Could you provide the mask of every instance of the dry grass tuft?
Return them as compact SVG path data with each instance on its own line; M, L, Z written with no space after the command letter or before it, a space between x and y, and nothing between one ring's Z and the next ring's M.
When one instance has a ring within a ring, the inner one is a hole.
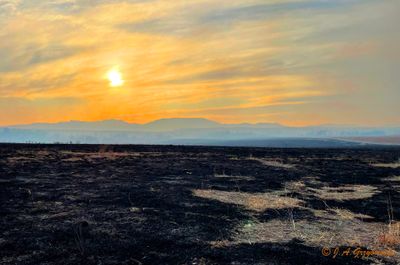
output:
M335 213L338 219L341 220L354 220L358 219L362 220L367 219L372 219L374 218L368 215L360 214L353 213L352 211L346 209L336 208L332 208L334 209L329 209L334 213Z
M193 190L193 195L204 198L217 200L224 203L236 204L258 212L262 212L268 209L276 209L291 208L300 207L303 202L297 198L293 198L286 196L280 196L276 194L268 193L255 193L235 192L231 192L215 190L197 190Z
M366 185L346 185L339 187L324 187L321 189L308 188L308 190L315 192L316 196L323 200L336 200L338 201L353 200L369 198L376 194L380 192L377 188L372 186Z
M293 164L286 164L278 160L269 160L260 158L250 157L249 160L252 160L257 161L264 165L272 167L280 168L291 169L295 168L295 165Z
M210 244L212 248L224 248L231 245L231 243L227 240L219 240L215 241L211 241Z
M392 168L400 168L400 158L397 162L389 163L377 163L369 164L372 166L377 167Z
M392 188L392 189L396 190L400 190L400 176L392 176L390 177L382 179L387 182L388 182L388 183Z
M65 151L59 152L68 157L63 158L62 161L69 162L73 162L83 160L89 160L89 161L98 159L102 159L113 160L125 157L140 157L142 154L138 152L117 152L110 150L109 150L105 147L100 147L98 152L79 152Z
M291 192L295 192L302 193L306 188L306 184L302 181L292 181L290 182L286 182L285 185L285 189L291 191Z
M235 180L246 180L248 181L255 180L255 178L251 176L245 176L235 175L219 174L214 174L214 177L219 178L223 178Z
M400 245L400 222L393 221L389 223L386 230L380 235L378 239L378 243L385 246L395 247Z
M237 228L238 233L235 234L231 244L256 243L281 243L288 242L293 239L300 239L310 246L317 247L325 246L329 247L342 246L359 246L368 247L372 249L376 247L377 240L381 232L384 228L382 223L370 222L363 222L359 217L368 218L372 217L361 215L342 209L327 210L313 210L316 219L312 220L301 219L296 221L295 228L289 217L286 219L275 219L265 222L252 221L251 223L245 225L241 224Z
M391 176L393 177L389 177L382 180L393 182L400 182L400 176Z
M11 164L15 164L27 162L34 161L37 159L35 158L23 156L19 156L21 157L11 157L7 158L7 163Z
M63 162L73 162L81 161L85 160L81 157L70 157L68 158L62 159Z

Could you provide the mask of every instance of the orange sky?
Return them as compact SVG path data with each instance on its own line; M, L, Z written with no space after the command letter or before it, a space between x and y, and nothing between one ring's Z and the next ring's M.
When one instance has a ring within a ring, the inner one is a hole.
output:
M399 22L400 4L395 1L333 1L286 0L212 1L208 0L190 1L97 1L97 5L89 1L59 0L48 1L28 0L0 0L0 125L77 120L121 119L130 122L144 123L158 118L181 117L203 117L226 123L255 122L277 122L289 125L306 125L327 123L377 125L399 125L400 78L396 72L398 68L400 36L396 28ZM124 81L123 86L111 87L106 73L117 68Z

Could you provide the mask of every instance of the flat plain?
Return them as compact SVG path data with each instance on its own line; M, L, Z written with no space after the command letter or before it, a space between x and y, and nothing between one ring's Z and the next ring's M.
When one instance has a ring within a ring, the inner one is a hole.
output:
M0 264L238 264L400 264L400 186L400 148L384 147L349 149L294 149L126 145L24 145L2 144L0 148Z

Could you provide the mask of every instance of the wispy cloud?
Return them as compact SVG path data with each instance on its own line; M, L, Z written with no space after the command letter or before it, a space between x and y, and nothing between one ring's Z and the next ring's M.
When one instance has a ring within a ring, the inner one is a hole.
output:
M400 114L396 105L400 97L400 80L396 72L399 56L397 49L400 39L397 28L400 6L396 1L350 0L280 0L213 1L209 0L188 1L138 0L115 1L63 0L40 1L36 0L0 0L0 103L0 124L17 123L29 120L83 119L88 120L119 118L139 122L165 117L184 116L199 116L232 122L251 122L274 121L293 124L339 123L394 124L400 122ZM106 72L115 67L119 68L125 81L124 86L116 89L109 87ZM18 116L5 101L15 102L18 97ZM48 116L49 102L62 105L60 109L51 107L52 114ZM31 111L36 115L21 115ZM78 101L64 101L67 97Z

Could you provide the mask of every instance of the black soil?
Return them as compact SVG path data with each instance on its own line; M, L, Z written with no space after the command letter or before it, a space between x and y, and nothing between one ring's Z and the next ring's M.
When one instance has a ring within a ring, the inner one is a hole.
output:
M319 177L328 187L349 184L374 185L383 192L368 199L341 202L333 200L324 203L316 198L308 198L306 206L315 209L325 209L325 204L372 216L374 221L384 222L388 220L388 197L391 201L395 219L400 219L400 192L381 179L393 176L400 176L400 168L372 167L370 163L390 163L400 159L400 149L390 148L358 149L287 149L157 146L40 145L4 145L0 146L0 263L5 264L370 264L369 260L346 258L329 259L321 254L321 248L311 247L298 239L285 243L266 243L240 244L224 247L213 247L210 242L222 240L232 240L237 225L249 219L249 213L240 206L193 196L192 189L214 189L228 191L239 191L252 193L283 189L284 182L300 180L309 176ZM278 158L283 162L297 163L296 170L290 171L280 168L268 167L248 157ZM267 211L258 217L263 221L287 217L277 211ZM251 176L255 179L245 180L214 178L215 173L236 176ZM313 212L299 209L294 215L299 219L314 219Z

